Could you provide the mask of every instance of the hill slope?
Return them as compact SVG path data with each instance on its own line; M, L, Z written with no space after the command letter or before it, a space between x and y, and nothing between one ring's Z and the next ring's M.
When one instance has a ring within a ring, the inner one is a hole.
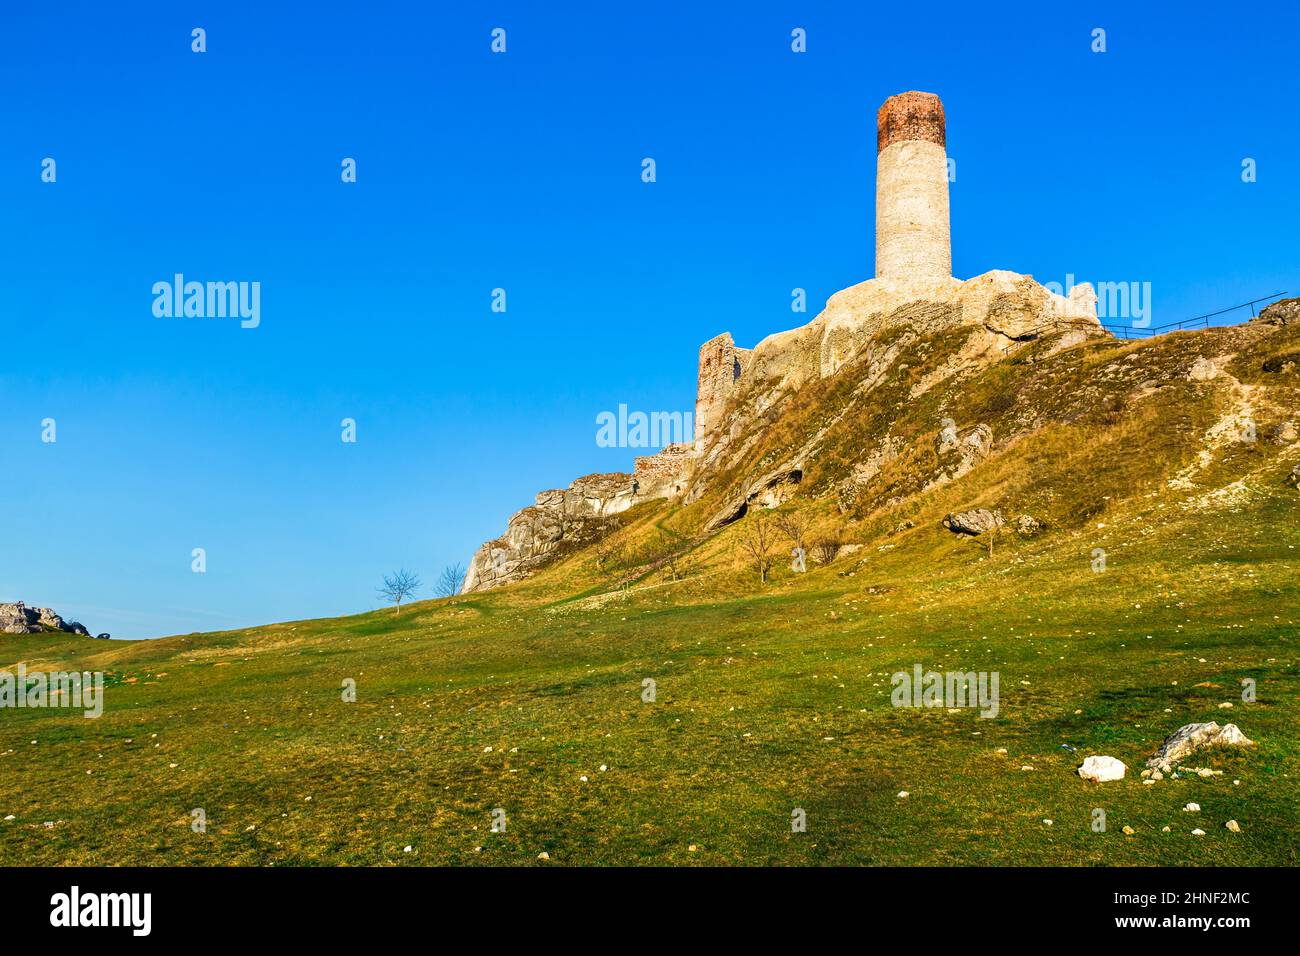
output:
M361 616L126 644L32 634L0 640L0 668L104 670L108 687L101 719L59 710L0 710L0 818L0 863L528 863L545 851L553 863L874 864L1296 864L1300 830L1297 633L1300 532L1293 475L1300 456L1292 421L1300 404L1300 333L1295 325L1254 324L1125 343L1055 327L1015 338L981 323L907 320L865 330L828 375L792 380L788 368L748 374L686 495L640 502L602 527L599 538L563 549L524 583ZM999 714L890 706L891 674L923 669L999 672ZM1224 772L1142 783L1137 772L1166 735L1188 722L1232 720L1257 746L1198 754L1192 764ZM769 515L795 515L811 552L831 559L795 572L778 535L770 580L762 582L745 547ZM981 507L1012 518L992 542L944 528L945 514ZM1111 754L1130 767L1124 781L1090 785L1074 773L1086 754ZM791 832L793 810L806 812L807 832ZM505 833L491 833L494 808L505 810ZM193 809L206 811L206 833L191 828ZM1106 810L1106 832L1093 832L1094 809ZM1255 681L1257 700L1242 700L1244 679Z

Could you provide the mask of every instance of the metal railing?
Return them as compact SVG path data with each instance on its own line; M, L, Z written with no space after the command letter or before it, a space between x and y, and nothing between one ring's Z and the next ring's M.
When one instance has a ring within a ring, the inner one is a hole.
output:
M1211 327L1210 319L1249 307L1253 318L1257 314L1255 305L1285 296L1288 292L1278 292L1227 308L1156 327L1121 326L1102 323L1101 327L1117 338L1130 339L1142 339L1177 331ZM1040 337L1043 332L1073 329L1096 329L1095 325L1085 320L1063 319L1048 320L1025 333L1015 341L1003 348L1004 355Z
M1255 304L1286 296L1287 292L1278 292L1230 307L1213 312L1157 327L1150 328L1108 325L1103 323L1103 328L1120 338L1145 338L1176 331L1211 327L1209 319L1249 307L1252 317L1256 316Z

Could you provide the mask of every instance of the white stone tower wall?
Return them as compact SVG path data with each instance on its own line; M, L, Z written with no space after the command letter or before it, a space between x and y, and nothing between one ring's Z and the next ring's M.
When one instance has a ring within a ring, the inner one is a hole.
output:
M933 277L943 278L952 276L948 187L946 152L943 146L920 140L906 140L892 144L878 154L876 210L876 276L884 278Z
M941 101L935 94L911 91L889 97L879 110L877 120L876 255L876 277L885 279L948 278L952 276L946 143L946 121Z

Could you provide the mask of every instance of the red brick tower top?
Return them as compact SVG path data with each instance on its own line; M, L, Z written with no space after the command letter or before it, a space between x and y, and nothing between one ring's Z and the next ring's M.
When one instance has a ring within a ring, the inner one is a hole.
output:
M892 96L885 101L878 113L878 154L894 142L915 140L932 142L942 147L946 146L944 109L939 97L932 93L909 91Z

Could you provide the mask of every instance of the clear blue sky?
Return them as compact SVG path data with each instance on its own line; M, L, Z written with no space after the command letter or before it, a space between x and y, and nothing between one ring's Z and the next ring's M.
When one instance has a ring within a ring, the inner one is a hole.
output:
M596 447L595 415L604 409L691 410L699 343L728 329L743 346L812 318L830 294L872 275L875 110L891 93L920 88L942 96L957 175L951 194L955 273L963 278L1001 267L1052 279L1152 282L1155 325L1300 285L1300 139L1296 4L1058 4L668 3L642 5L311 3L286 12L266 3L6 4L0 19L0 204L1 438L9 456L0 474L0 599L45 605L117 637L145 637L367 610L383 573L405 565L431 582L443 565L468 556L536 493L592 471L630 470L633 450ZM261 328L243 331L235 320L155 319L151 286L180 272L192 279L261 282ZM791 288L808 289L808 315L790 313ZM491 28L507 29L507 54L489 52ZM340 183L342 158L358 160L358 183ZM792 28L808 30L808 53L790 52ZM358 420L358 443L340 442L342 418ZM489 311L492 288L507 289L507 313ZM207 549L207 574L191 573L192 548ZM190 52L194 26L206 28L208 53ZM1107 53L1090 52L1092 28L1107 30ZM1258 182L1241 182L1242 158L1257 160ZM40 182L43 158L57 160L57 183ZM42 419L57 420L57 443L41 443ZM657 183L640 182L645 156L657 160Z

